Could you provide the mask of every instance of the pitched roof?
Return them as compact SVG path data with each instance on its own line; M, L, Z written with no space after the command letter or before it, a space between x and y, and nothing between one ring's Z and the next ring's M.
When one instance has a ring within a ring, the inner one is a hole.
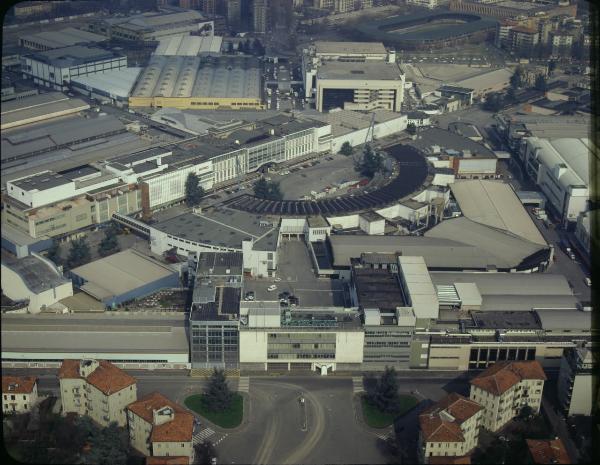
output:
M35 385L37 381L37 377L25 376L26 377L18 376L2 376L2 393L21 394L27 394L32 392Z
M128 374L124 371L107 361L101 360L99 365L85 380L98 389L106 395L110 395L136 383L136 379ZM59 379L66 379L70 378L77 379L81 378L79 372L80 360L64 360L59 370Z
M171 456L169 457L146 457L146 465L189 465L190 461L190 458L185 456Z
M424 411L419 417L419 422L425 441L430 442L462 442L464 439L460 425L478 412L483 408L476 402L466 398L456 393L451 393L429 408Z
M527 439L526 442L534 462L538 464L570 464L572 463L567 453L563 443L559 438L551 440L537 440Z
M471 460L470 455L465 456L434 456L428 457L428 463L431 465L471 465Z
M535 360L530 361L514 361L497 363L492 366L471 380L470 383L494 395L500 395L522 380L527 379L547 380L545 374L539 362Z
M176 403L170 400L158 392L154 392L127 406L126 408L153 425L153 412L165 407L169 407L173 409L175 414L173 419L160 425L154 425L152 429L151 438L151 442L188 442L192 440L194 416L191 413Z

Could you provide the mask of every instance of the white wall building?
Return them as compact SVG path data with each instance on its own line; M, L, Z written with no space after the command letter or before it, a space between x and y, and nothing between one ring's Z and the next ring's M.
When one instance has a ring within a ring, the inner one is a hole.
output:
M63 277L62 272L49 260L36 254L18 259L3 258L1 265L2 273L2 289L4 294L13 301L29 301L27 308L28 313L37 313L50 307L65 298L73 295L73 287L71 281Z
M30 412L38 401L37 378L29 376L2 376L2 411L4 415L9 414Z
M565 350L561 362L558 383L558 391L559 401L566 415L570 416L575 415L591 415L594 401L593 378L593 364L592 349L590 345L586 347L580 348L570 348Z
M544 139L536 137L528 137L521 143L520 155L525 165L527 174L538 184L542 192L548 199L548 205L563 219L563 225L576 222L580 213L587 210L589 197L589 166L590 153L593 149L593 144L590 139L585 138L577 139L571 138L551 139Z
M64 360L59 370L60 391L62 404L62 414L75 413L79 415L87 415L99 424L106 427L112 422L116 422L119 426L123 427L127 426L126 406L137 399L137 392L136 379L109 362L94 360Z
M470 399L475 401L484 407L484 413L482 426L492 432L498 431L509 421L520 413L521 409L527 404L536 415L540 411L544 381L547 379L540 363L536 360L528 361L498 362L471 380Z
M127 57L96 47L89 47L78 45L35 53L21 57L21 70L25 78L33 78L34 83L57 90L66 90L72 77L85 76L123 68L127 68Z

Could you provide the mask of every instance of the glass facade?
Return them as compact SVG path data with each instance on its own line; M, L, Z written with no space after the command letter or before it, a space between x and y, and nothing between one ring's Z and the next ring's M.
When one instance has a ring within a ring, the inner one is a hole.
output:
M239 334L237 323L229 324L226 321L221 324L208 324L201 322L192 322L191 352L192 364L192 368L238 368L239 364Z

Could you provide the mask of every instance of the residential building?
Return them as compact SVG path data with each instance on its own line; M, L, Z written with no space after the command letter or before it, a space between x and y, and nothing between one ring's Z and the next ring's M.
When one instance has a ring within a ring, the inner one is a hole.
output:
M61 300L73 294L72 282L63 277L62 270L58 269L54 263L47 259L35 253L25 257L16 259L9 256L2 256L1 268L2 272L2 292L10 299L14 301L26 301L28 313L38 313L51 308Z
M334 0L334 11L337 13L344 13L349 12L354 10L355 4L354 0Z
M259 33L266 33L268 29L268 20L269 6L267 0L253 0L253 28L254 32Z
M567 57L571 56L572 47L574 40L573 34L566 31L559 30L549 32L549 44L551 48L551 56L559 58L560 57Z
M419 416L419 453L423 463L430 463L431 457L463 457L469 455L478 444L479 434L484 412L483 407L474 401L452 392L424 411Z
M193 463L194 454L193 441L194 417L189 411L157 392L153 392L127 406L127 415L130 441L133 448L144 455L154 457L186 457L188 465Z
M547 378L540 363L536 360L524 361L498 362L471 380L470 399L480 404L484 409L482 424L487 430L494 432L499 430L520 413L521 409L528 405L535 414L539 413L541 404L544 382Z
M539 32L535 29L522 26L517 26L510 29L508 33L508 38L509 50L520 55L518 56L528 57L532 55L535 47L539 42Z
M565 447L561 439L557 437L555 439L541 440L526 439L526 441L530 458L534 464L569 464L573 463L570 459Z
M58 373L63 414L72 413L88 416L99 424L105 427L114 422L123 427L127 426L126 407L137 399L137 388L135 379L124 371L107 361L90 359L76 360L70 360L64 359Z
M558 383L558 393L559 401L564 412L567 416L578 415L586 415L588 416L592 414L594 398L593 381L593 350L591 344L584 347L579 347L569 348L565 350L561 361Z
M23 413L31 411L38 401L37 378L29 376L2 376L2 410L3 414Z
M227 3L227 21L230 28L237 30L241 25L241 8L242 0L227 0L226 5Z
M438 0L406 0L406 3L412 5L418 6L426 8L433 9L437 7L442 3L448 3Z
M21 71L24 78L32 78L35 84L61 91L67 91L71 77L86 76L113 70L127 68L127 57L98 47L76 45L74 46L32 53L21 57Z

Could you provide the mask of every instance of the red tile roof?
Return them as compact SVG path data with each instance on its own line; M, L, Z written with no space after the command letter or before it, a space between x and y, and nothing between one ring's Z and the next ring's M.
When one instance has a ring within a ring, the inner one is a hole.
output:
M37 377L25 376L26 377L18 376L2 376L2 393L19 394L29 394L32 392L35 385L37 381Z
M86 379L87 382L98 389L106 395L110 395L136 383L136 379L111 363L107 361L101 360L99 365ZM80 360L64 360L59 371L59 378L64 379L70 378L75 379L81 378L79 372Z
M484 408L476 402L455 393L451 393L429 408L424 411L419 417L419 421L424 440L427 442L463 442L464 438L460 425ZM446 412L454 418L454 420L443 415L442 412Z
M191 413L179 405L157 392L154 392L127 406L126 408L153 425L153 411L166 407L172 408L175 412L174 419L166 422L160 425L154 425L152 429L151 438L151 442L188 442L192 440L194 416Z
M536 440L528 439L526 440L529 450L534 462L538 464L570 464L572 463L567 453L563 443L559 438L551 440Z
M432 456L427 458L429 465L471 465L471 459L469 455L466 456Z
M185 456L160 457L159 457L153 456L155 457L146 457L146 465L189 465L190 461L190 458Z
M495 395L500 395L522 380L526 379L545 380L547 379L541 365L538 361L533 360L531 361L519 361L499 362L493 365L471 380L470 383L482 389Z

